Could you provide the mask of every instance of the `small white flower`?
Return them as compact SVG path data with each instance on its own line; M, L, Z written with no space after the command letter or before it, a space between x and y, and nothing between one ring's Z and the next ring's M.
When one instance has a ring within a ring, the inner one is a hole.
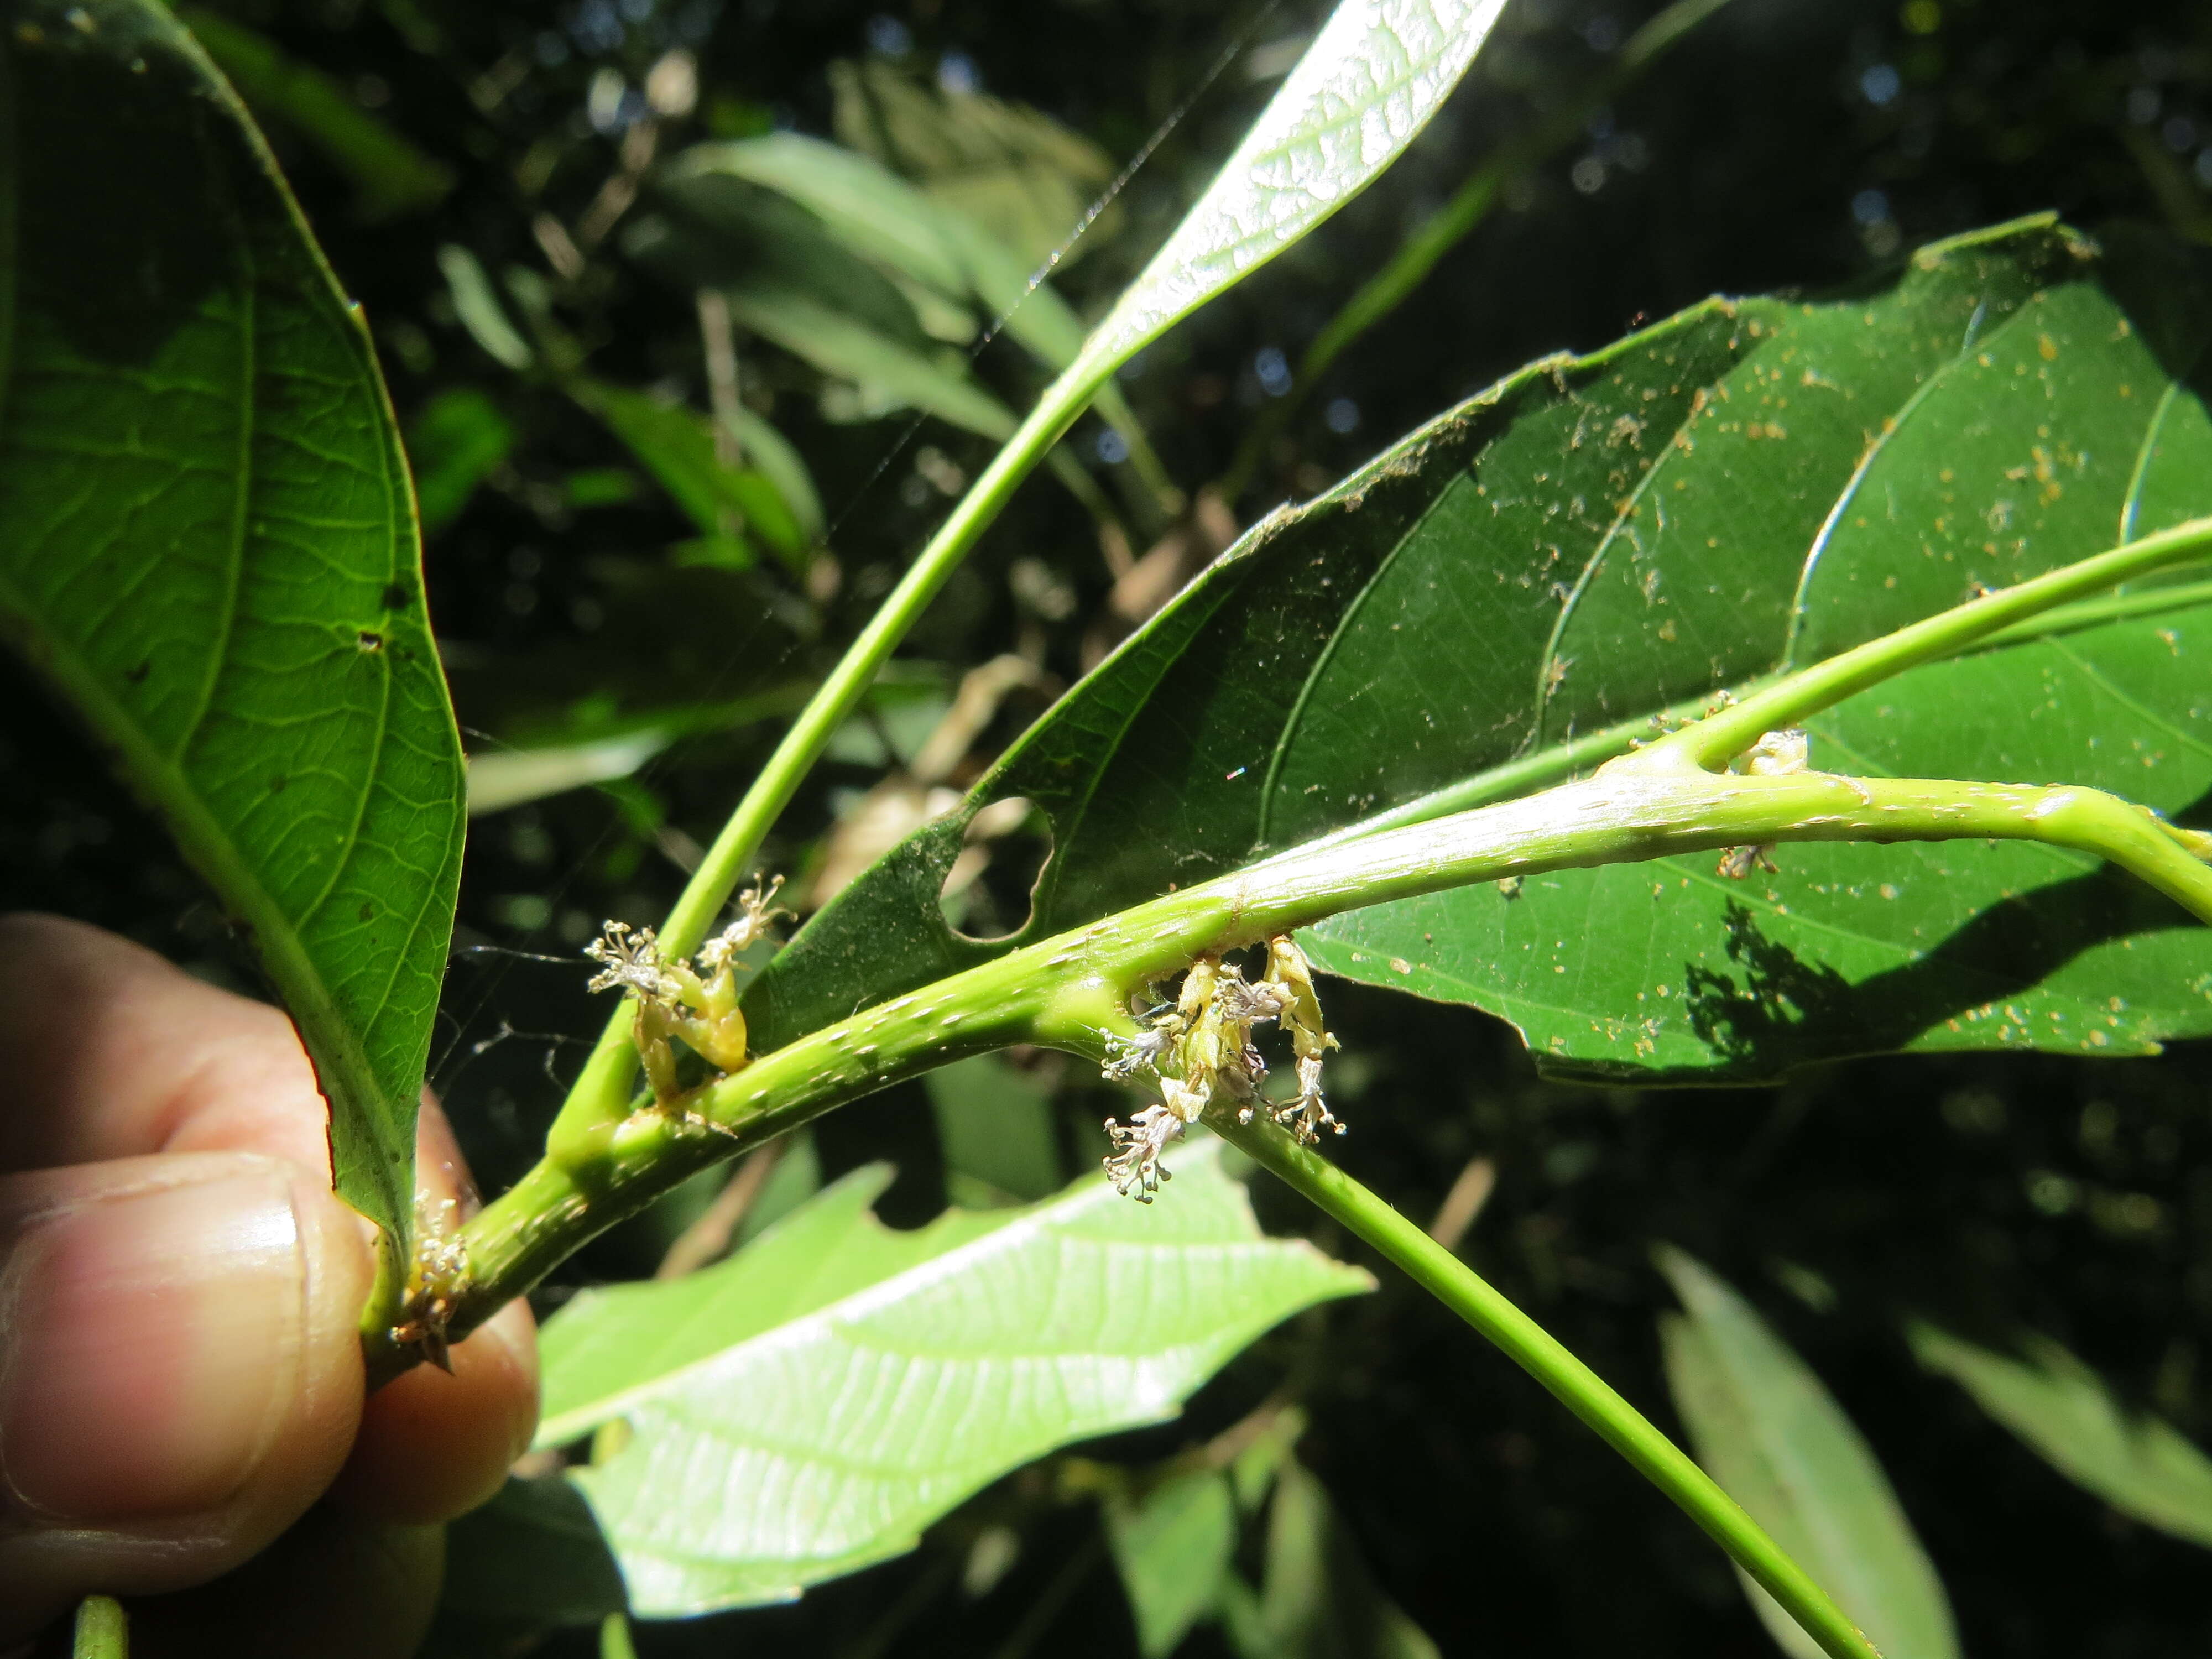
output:
M1117 1193L1149 1205L1163 1182L1171 1177L1171 1172L1160 1166L1159 1159L1167 1142L1182 1135L1185 1121L1166 1105L1141 1108L1127 1125L1109 1118L1104 1125L1117 1151L1103 1161L1104 1168Z
M652 927L633 930L625 923L609 920L605 925L604 936L584 947L584 955L603 964L603 971L592 977L586 987L592 992L622 988L649 1002L673 1004L682 992L678 981L668 972Z
M744 890L738 896L741 915L721 933L706 942L697 953L696 961L703 973L710 976L719 972L745 950L768 935L776 917L792 918L793 913L774 907L774 902L786 879L781 874L758 887Z
M1175 1034L1164 1026L1154 1026L1130 1037L1102 1031L1108 1054L1101 1075L1108 1080L1125 1081L1142 1071L1156 1071L1161 1056L1172 1041Z
M1328 1110L1321 1086L1322 1060L1318 1056L1301 1057L1296 1063L1301 1091L1295 1098L1272 1112L1276 1121L1291 1128L1297 1139L1309 1146L1317 1141L1321 1129L1327 1128L1340 1135L1346 1132L1344 1125Z

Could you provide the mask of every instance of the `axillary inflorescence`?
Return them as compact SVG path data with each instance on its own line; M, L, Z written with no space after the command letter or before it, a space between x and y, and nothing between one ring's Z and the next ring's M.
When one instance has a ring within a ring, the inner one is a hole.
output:
M736 960L748 947L766 936L779 911L773 904L782 881L781 877L739 894L740 915L724 932L706 942L690 962L665 953L651 928L633 930L623 922L608 921L603 937L586 946L585 953L603 966L588 984L592 991L616 989L628 993L635 1006L635 1042L657 1107L677 1105L684 1092L678 1078L678 1058L671 1039L679 1039L717 1072L726 1075L742 1069L748 1060L746 1024L739 1010Z
M1325 1029L1310 963L1288 935L1270 939L1262 977L1254 981L1218 955L1203 955L1190 963L1175 1001L1151 1007L1133 1037L1107 1034L1108 1056L1103 1075L1121 1081L1149 1070L1159 1082L1163 1100L1136 1112L1127 1124L1109 1118L1105 1124L1115 1148L1103 1165L1117 1191L1148 1204L1170 1174L1158 1162L1165 1146L1218 1099L1234 1103L1239 1121L1248 1123L1262 1107L1304 1143L1313 1143L1322 1130L1344 1131L1325 1104L1320 1083L1323 1055L1338 1042ZM1279 1104L1265 1101L1260 1089L1269 1070L1252 1036L1255 1026L1275 1021L1291 1036L1298 1086L1296 1096Z

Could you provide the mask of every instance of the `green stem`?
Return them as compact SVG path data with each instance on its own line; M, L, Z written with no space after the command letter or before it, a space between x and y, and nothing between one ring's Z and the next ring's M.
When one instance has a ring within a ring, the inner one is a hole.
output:
M1382 1254L1543 1385L1709 1534L1741 1569L1760 1584L1833 1659L1879 1659L1877 1650L1818 1584L1698 1466L1583 1363L1477 1273L1374 1193L1271 1123L1237 1124L1233 1111L1209 1115L1210 1127Z
M1638 751L1632 763L1650 769L1686 763L1707 769L1723 766L1753 746L1764 733L1793 725L1905 670L1948 656L2054 608L2201 555L2212 543L2212 517L2197 518L1938 614L1820 662Z
M1304 353L1293 386L1253 422L1217 487L1233 504L1250 483L1274 441L1339 357L1363 335L1394 311L1427 277L1439 261L1483 222L1505 185L1583 134L1593 118L1684 36L1729 0L1679 0L1635 32L1610 65L1528 131L1478 162L1448 202L1421 223L1383 268L1368 279L1325 325Z
M1114 366L1087 353L1057 379L939 528L800 713L715 839L659 932L663 948L673 957L689 956L699 945L750 866L764 838L835 733L856 707L898 643L1027 475L1081 413ZM561 1161L580 1139L628 1114L635 1063L627 1010L617 1009L606 1025L548 1135L549 1155Z
M1650 770L1621 763L1545 793L1278 859L1159 898L879 1004L766 1054L688 1097L689 1115L648 1109L580 1131L463 1229L469 1273L452 1327L458 1337L579 1248L703 1166L743 1152L835 1107L961 1057L1026 1042L1097 1055L1106 1030L1125 1029L1128 995L1205 952L1233 949L1310 926L1339 912L1486 880L1741 845L1801 841L2023 840L2076 849L2120 865L2212 923L2212 837L2168 827L2149 812L2097 790L1931 781L1714 774L1691 768ZM407 1363L404 1355L372 1352L376 1375Z

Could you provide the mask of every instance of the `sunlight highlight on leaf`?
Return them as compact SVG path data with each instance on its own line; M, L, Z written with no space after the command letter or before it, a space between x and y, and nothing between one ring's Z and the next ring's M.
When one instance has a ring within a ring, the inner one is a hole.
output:
M538 1443L557 1445L618 1418L630 1431L620 1452L577 1475L623 1567L635 1611L659 1617L786 1599L809 1584L907 1551L930 1522L998 1476L1067 1442L1174 1416L1182 1401L1253 1338L1302 1307L1371 1287L1369 1277L1299 1243L1262 1237L1241 1186L1221 1173L1218 1144L1204 1144L1181 1159L1170 1201L1143 1211L1093 1177L1027 1209L949 1212L914 1233L887 1231L868 1211L891 1171L871 1165L828 1188L726 1263L680 1279L585 1292L548 1322L544 1334L545 1414Z

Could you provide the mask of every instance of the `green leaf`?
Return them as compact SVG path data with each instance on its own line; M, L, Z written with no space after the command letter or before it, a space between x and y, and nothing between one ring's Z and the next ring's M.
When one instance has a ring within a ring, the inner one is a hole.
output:
M1115 176L1114 162L1103 150L1031 106L974 93L948 92L887 61L873 58L859 64L837 62L830 66L835 128L841 143L912 179L945 211L973 224L1012 254L1027 272L1066 248L1063 263L1090 251L1084 241L1066 246L1091 202Z
M243 111L185 31L158 6L125 0L26 1L0 45L0 225L14 231L0 273L0 633L70 705L242 925L297 1024L330 1103L337 1192L403 1241L411 1206L414 1121L450 933L463 831L459 745L427 619L407 471L366 330L330 275Z
M1256 1599L1231 1582L1224 1600L1224 1632L1241 1659L1437 1659L1439 1649L1377 1584L1352 1535L1317 1479L1294 1458L1285 1458L1277 1471L1267 1534L1263 1586Z
M1917 1321L1907 1328L1913 1351L1924 1368L1955 1380L1990 1414L2066 1477L2124 1514L2186 1540L2212 1548L2212 1459L2163 1419L2130 1412L2097 1374L2056 1341L2033 1334L2023 1338L2016 1357L1982 1348Z
M467 811L471 817L489 815L581 787L628 777L667 747L678 733L667 726L649 726L625 734L571 744L524 749L486 750L470 756L467 763Z
M1660 1329L1669 1387L1702 1464L1891 1659L1950 1659L1959 1652L1951 1613L1940 1582L1871 1450L1818 1378L1735 1291L1700 1264L1680 1251L1662 1248L1656 1259L1683 1302L1686 1316L1662 1316ZM1794 1659L1820 1659L1822 1650L1765 1591L1746 1578L1745 1590L1771 1637Z
M446 1571L440 1612L510 1621L539 1628L591 1624L626 1608L620 1572L586 1503L568 1480L556 1476L529 1479L510 1477L491 1500L447 1528Z
M520 372L532 367L536 360L535 351L510 321L487 272L473 253L457 244L447 244L439 248L438 259L459 321L482 350L506 367Z
M577 401L599 416L708 537L744 542L727 527L733 518L756 534L788 563L802 562L806 543L797 518L775 484L762 472L724 465L716 456L712 427L705 418L642 393L580 378L569 386Z
M896 406L914 407L979 435L1001 441L1012 434L1017 422L1011 410L969 377L964 368L946 364L932 353L914 349L816 296L788 289L731 289L728 292L732 319L829 375L851 380Z
M802 542L811 547L822 544L827 534L827 517L810 471L795 447L766 418L742 404L731 421L744 459L774 487L796 525Z
M290 57L264 36L200 6L183 6L177 14L252 108L293 130L354 183L360 217L373 222L434 206L453 188L452 171L358 106L337 80Z
M1054 371L1068 367L1080 353L1087 330L1072 307L1016 254L965 215L942 204L866 155L796 133L778 132L738 141L696 145L673 160L659 175L662 190L682 200L688 179L715 176L742 179L781 193L817 216L824 229L853 252L932 289L948 301L977 305L1012 337ZM1109 383L1096 399L1101 414L1130 440L1133 453L1157 471L1143 430L1118 389ZM831 371L890 390L884 381L854 372L858 361L848 354Z
M1179 1163L1173 1204L1142 1211L1093 1179L1025 1210L948 1212L918 1232L889 1231L867 1210L891 1173L874 1165L836 1182L726 1262L683 1279L585 1292L553 1317L544 1331L544 1413L538 1443L559 1444L619 1417L630 1431L623 1449L577 1476L621 1562L635 1612L668 1617L788 1598L806 1585L905 1552L929 1522L998 1476L1066 1442L1174 1416L1179 1403L1249 1340L1301 1307L1370 1287L1369 1277L1299 1243L1262 1237L1242 1188L1221 1173L1216 1144Z
M409 429L407 448L413 467L419 516L424 536L432 535L458 517L483 482L506 462L516 442L515 429L489 397L474 388L459 387L438 393L415 417Z
M1092 335L1086 353L1119 361L1306 234L1380 174L1426 125L1474 59L1503 9L1504 0L1343 0L1206 191Z
M1237 1509L1228 1477L1217 1470L1200 1469L1172 1478L1136 1498L1110 1498L1104 1510L1106 1536L1135 1622L1141 1659L1166 1659L1199 1621L1215 1613L1237 1540Z
M1063 1185L1055 1123L1048 1091L1000 1056L985 1054L928 1073L923 1080L932 1103L946 1173L948 1202L971 1208L985 1208L1044 1197Z
M927 285L950 301L978 302L994 317L1005 317L1006 331L1055 370L1074 361L1086 331L1079 317L1048 283L1032 283L1030 268L981 228L864 155L794 132L778 132L744 140L695 146L674 160L661 175L663 189L681 192L684 179L704 174L726 174L779 191L814 213L826 230L854 252Z
M1406 438L1322 496L1266 519L1025 734L956 813L921 830L818 914L747 996L748 1020L769 1046L970 965L1330 833L1527 793L1622 750L1658 716L1959 602L1977 582L2010 582L2212 507L2212 419L2178 374L2212 318L2205 291L2161 243L2122 239L2103 255L2044 219L1924 249L1889 283L1832 301L1711 301L1589 357L1534 364ZM1543 1063L1596 1074L1765 1078L1818 1058L1871 1051L2014 1046L2118 1054L2212 1026L2212 936L2167 901L2075 854L2022 843L1786 847L1778 875L1723 881L1709 856L1531 877L1514 896L1489 884L1340 916L1308 935L1309 950L1334 972L1486 1008L1516 1023ZM2212 609L2203 589L2177 585L1893 680L1814 721L1813 763L1865 773L2093 784L2186 818L2212 791L2212 704L2202 694ZM1030 924L1002 944L961 938L937 901L972 811L1015 794L1036 802L1054 836Z

